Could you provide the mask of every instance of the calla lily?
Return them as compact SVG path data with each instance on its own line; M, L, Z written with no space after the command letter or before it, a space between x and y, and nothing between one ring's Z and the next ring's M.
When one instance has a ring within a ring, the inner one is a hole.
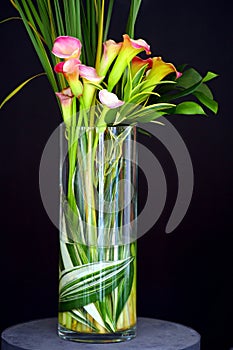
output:
M108 84L108 88L111 92L113 88L116 84L117 84L121 77L128 64L132 61L133 58L141 52L145 50L146 54L150 54L150 46L142 39L134 40L130 38L126 33L125 35L123 35L124 40L120 51L112 70L109 76Z
M67 59L74 58L78 58L80 57L82 45L79 39L69 36L60 36L54 41L54 45L52 51L53 54L57 57Z
M137 72L144 66L146 66L147 70L152 68L153 62L152 58L144 59L146 60L139 58L141 57L135 56L137 57L134 57L131 63L131 68L132 76L134 77Z
M99 92L99 98L102 104L107 107L111 109L113 109L122 106L125 102L118 99L117 95L114 94L105 89L104 89Z
M103 77L98 76L98 75L95 68L80 64L79 67L79 73L81 78L82 76L84 85L83 92L83 102L86 109L90 108L96 89L94 85L92 84L96 83L96 84L100 83L103 78Z
M79 79L79 71L80 61L77 59L73 58L68 60L67 61L58 63L55 67L55 71L58 73L63 73L69 84L74 95L78 97L82 96L83 91L83 87Z
M74 96L70 88L65 88L67 89L63 89L62 92L61 92L56 93L56 95L59 99L61 104L63 115L64 122L65 122L67 126L69 126L72 115L72 104Z
M95 68L91 67L81 64L79 66L79 73L82 78L90 82L94 82L99 83L103 78L99 76L98 75Z
M117 43L113 40L108 40L103 44L104 48L103 56L102 56L99 69L98 71L99 75L104 76L105 76L112 63L118 54L122 46L122 43Z
M152 58L153 63L150 71L148 71L147 77L144 84L143 88L147 90L148 91L152 91L159 82L166 76L171 73L175 73L176 74L176 78L178 78L183 74L179 72L178 72L173 64L164 62L161 57L156 57Z

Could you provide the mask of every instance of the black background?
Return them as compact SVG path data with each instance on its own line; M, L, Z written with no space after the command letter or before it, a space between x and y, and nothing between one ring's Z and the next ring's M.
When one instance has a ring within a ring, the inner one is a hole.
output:
M202 350L228 350L233 344L233 285L232 270L233 266L232 211L232 93L230 82L232 71L232 14L229 3L206 1L166 1L144 0L136 27L136 38L141 37L151 43L152 53L176 64L188 63L204 75L210 69L221 76L210 84L220 105L218 116L209 113L209 117L199 116L174 116L169 119L178 130L189 150L193 164L195 176L195 186L192 202L186 215L179 227L171 234L165 235L165 227L174 204L177 185L174 167L165 165L172 161L156 140L140 136L150 149L154 150L167 172L168 196L166 207L156 225L138 243L138 316L158 318L179 322L196 329L202 336ZM38 179L40 159L44 146L51 133L61 120L54 96L45 77L41 77L32 82L1 110L1 201L1 314L0 319L1 329L23 321L56 315L57 305L57 288L58 232L47 216L40 198ZM21 82L42 70L39 62L23 26L19 19L0 25L1 51L1 100ZM127 5L125 0L117 0L111 32L113 38L120 40L124 31ZM2 19L17 14L8 0L1 0L0 15ZM140 177L139 182L140 206L146 196L146 185Z

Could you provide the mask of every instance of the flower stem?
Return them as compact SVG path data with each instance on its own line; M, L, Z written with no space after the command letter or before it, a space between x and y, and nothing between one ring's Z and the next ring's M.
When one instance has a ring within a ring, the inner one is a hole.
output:
M99 71L101 56L102 52L103 36L104 17L105 0L102 0L102 7L100 16L98 19L98 42L96 58L96 68L97 72Z

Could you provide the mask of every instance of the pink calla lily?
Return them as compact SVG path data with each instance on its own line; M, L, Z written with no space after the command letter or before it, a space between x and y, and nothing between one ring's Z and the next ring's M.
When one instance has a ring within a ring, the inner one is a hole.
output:
M103 77L98 76L98 75L95 68L81 64L79 66L79 73L83 80L83 102L86 109L90 108L96 89L94 85L93 86L94 83L98 84L102 81Z
M57 92L56 95L59 99L62 106L67 107L65 106L70 106L72 104L72 100L74 96L72 93L71 89L70 88L66 88L61 91L63 92Z
M63 115L64 122L65 122L67 126L69 126L72 115L72 105L74 96L70 88L65 88L67 89L63 89L62 92L60 92L56 93L56 95L59 99L61 104Z
M74 58L78 58L80 57L82 45L79 39L69 36L60 36L54 41L54 45L52 51L53 54L57 57L67 59Z
M88 81L93 82L99 83L103 78L99 76L98 75L95 68L91 67L81 64L79 66L79 73L82 78Z
M159 82L170 73L174 73L176 74L176 78L178 78L183 74L179 72L178 72L173 64L164 62L161 57L156 57L152 58L153 63L150 71L148 71L147 77L144 84L144 88L148 91L152 91Z
M124 35L123 36L124 40L120 51L112 70L109 76L108 84L108 88L111 92L113 88L116 84L117 84L126 68L133 58L141 52L145 51L148 56L151 52L150 51L150 46L142 39L134 40L129 37L130 36L126 34Z
M104 50L103 55L101 59L100 66L98 72L101 76L105 76L112 63L117 56L122 46L122 43L117 43L113 40L108 40L103 44Z
M124 36L123 34L124 40L124 45L126 46L130 46L135 49L142 51L146 51L146 54L149 55L151 54L150 47L145 40L141 39L136 39L138 40L131 39L126 33Z
M145 59L141 59L141 58L137 56L135 57L134 57L131 63L131 68L132 76L134 77L137 72L144 66L146 67L146 70L148 70L152 68L153 62L152 58Z
M55 72L63 74L68 82L74 95L78 97L82 96L83 88L81 81L80 83L79 76L79 71L80 61L77 59L73 58L68 60L67 61L58 63L55 67Z
M104 89L99 92L99 98L102 104L107 107L111 109L113 109L122 106L125 102L118 99L117 95L114 94L105 89Z

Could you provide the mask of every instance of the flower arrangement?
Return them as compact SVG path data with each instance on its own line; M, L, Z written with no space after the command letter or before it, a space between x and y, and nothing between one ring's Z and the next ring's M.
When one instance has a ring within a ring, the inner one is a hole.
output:
M203 107L217 113L218 106L207 83L218 75L209 71L204 78L194 68L188 68L184 65L177 68L171 63L167 63L160 57L151 57L151 47L144 39L134 39L134 28L142 0L131 0L128 21L122 42L116 42L108 37L112 13L116 0L39 0L10 0L20 15L51 85L56 95L65 126L64 134L68 144L67 159L67 188L61 197L61 243L59 305L59 333L63 338L74 339L74 333L106 335L114 334L123 339L130 339L135 335L136 313L135 309L136 297L136 241L123 242L123 225L126 215L129 220L136 217L136 208L132 207L127 215L125 209L107 211L104 205L105 201L111 204L119 194L129 192L128 188L121 189L116 181L126 177L129 171L135 179L135 171L121 158L135 134L134 126L139 122L151 122L161 124L158 117L176 114L205 114ZM2 102L1 107L16 93L29 82L32 78L22 84ZM186 98L192 96L191 100Z

